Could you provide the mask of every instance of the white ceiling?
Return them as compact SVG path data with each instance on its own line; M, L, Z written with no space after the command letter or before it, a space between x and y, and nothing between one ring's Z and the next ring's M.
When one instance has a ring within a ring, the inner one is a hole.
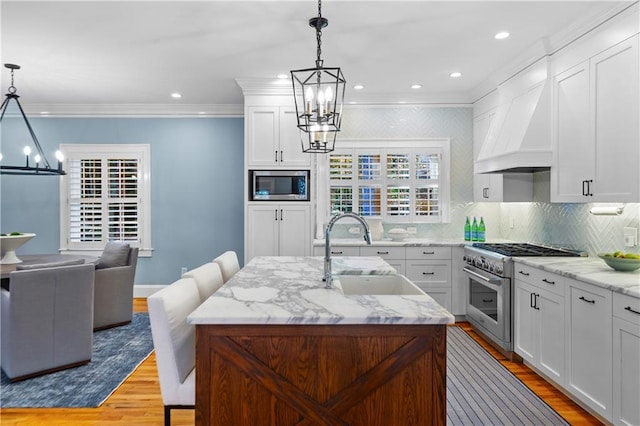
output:
M98 111L147 110L153 106L186 111L241 110L242 92L235 79L274 79L277 74L315 65L315 31L308 26L308 19L317 15L317 1L63 1L3 0L0 5L1 62L20 64L15 83L24 105L30 112L76 110ZM330 25L323 31L322 49L325 66L341 66L348 82L346 102L472 102L523 65L557 49L585 30L633 2L592 1L364 1L324 0L322 10ZM9 71L2 67L1 91L9 86ZM504 41L494 40L493 34L507 30L512 36ZM453 71L463 72L462 78L453 79L448 76ZM413 90L408 87L414 83L422 83L423 89ZM365 90L354 91L352 84L364 84ZM171 92L181 92L182 99L171 99Z

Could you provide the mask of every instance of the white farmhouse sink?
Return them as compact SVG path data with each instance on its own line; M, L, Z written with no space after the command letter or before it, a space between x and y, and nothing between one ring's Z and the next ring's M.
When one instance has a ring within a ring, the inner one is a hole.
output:
M338 275L334 280L334 285L342 289L344 295L396 295L400 296L407 295L426 295L423 291L403 275Z

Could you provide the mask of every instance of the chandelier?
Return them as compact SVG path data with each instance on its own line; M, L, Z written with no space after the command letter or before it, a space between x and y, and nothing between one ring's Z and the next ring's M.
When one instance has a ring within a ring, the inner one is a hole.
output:
M336 135L340 130L346 81L340 68L324 67L321 57L321 43L322 29L328 25L328 20L321 15L321 0L318 0L318 16L310 19L308 24L316 30L317 56L314 68L300 69L291 71L297 119L297 126L301 132L302 152L319 153L326 153L334 151Z
M19 97L16 93L17 89L14 85L14 71L21 68L19 65L11 64L4 64L5 67L11 70L11 84L0 107L0 124L11 101L15 101L30 134L36 153L30 165L30 156L33 150L31 146L27 145L23 148L23 152L25 159L25 165L7 165L3 164L3 157L0 152L0 174L17 175L63 175L67 174L62 170L62 165L63 157L61 151L56 151L55 155L58 161L57 168L51 168L51 167L33 130L18 99Z

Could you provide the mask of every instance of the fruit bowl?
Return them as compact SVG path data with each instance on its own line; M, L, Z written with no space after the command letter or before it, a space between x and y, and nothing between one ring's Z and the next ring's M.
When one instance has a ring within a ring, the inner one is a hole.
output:
M608 266L617 271L634 271L640 268L640 259L627 258L608 256L603 255L599 254L598 257L600 257Z

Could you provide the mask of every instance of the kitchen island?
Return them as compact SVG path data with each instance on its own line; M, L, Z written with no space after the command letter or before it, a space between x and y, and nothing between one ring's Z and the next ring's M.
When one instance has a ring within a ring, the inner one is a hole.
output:
M454 317L427 295L402 296L372 295L345 296L338 286L326 290L322 281L323 261L321 257L256 257L189 316L189 322L196 325L196 425L261 424L291 425L298 424L343 425L446 424L446 325L454 321ZM380 258L342 258L334 263L334 272L362 274L393 273L392 269Z

